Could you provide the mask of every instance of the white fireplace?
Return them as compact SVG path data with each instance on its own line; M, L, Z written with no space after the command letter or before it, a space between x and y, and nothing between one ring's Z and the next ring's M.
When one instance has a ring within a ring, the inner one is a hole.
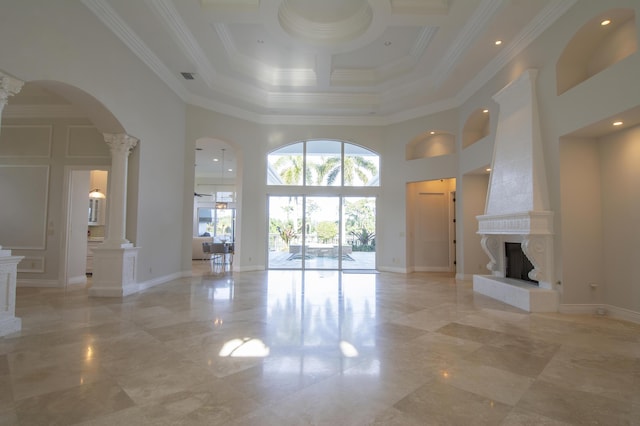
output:
M487 265L490 275L474 275L473 290L530 312L558 311L559 295L554 286L554 226L554 213L549 210L547 183L538 119L535 85L536 70L527 70L517 79L504 88L493 97L500 106L495 140L493 158L485 214L478 217L478 232L482 237L482 246L491 261ZM518 243L532 267L525 279L507 276L506 243Z

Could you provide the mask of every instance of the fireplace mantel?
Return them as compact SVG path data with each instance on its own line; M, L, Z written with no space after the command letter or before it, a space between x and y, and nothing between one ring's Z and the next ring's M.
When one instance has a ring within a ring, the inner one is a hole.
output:
M493 97L500 107L496 129L494 148L485 214L478 217L478 234L482 235L481 245L491 261L486 265L492 275L475 275L473 290L529 311L557 311L560 296L554 287L554 212L550 210L544 161L543 144L541 138L535 88L536 70L526 70L521 76L501 90ZM506 272L505 247L506 242L520 244L524 254L534 266L528 274L529 279L539 282L537 286L526 281L505 278Z
M526 234L543 235L553 235L553 212L547 211L525 211L527 212L492 215L485 215L477 216L478 224L478 234L507 234L522 235Z

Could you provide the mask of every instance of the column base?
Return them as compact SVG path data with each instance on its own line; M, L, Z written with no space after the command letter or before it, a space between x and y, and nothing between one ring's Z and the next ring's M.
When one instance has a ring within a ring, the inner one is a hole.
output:
M0 318L0 336L4 336L21 331L22 325L21 318L11 316L6 318Z
M11 256L11 251L0 248L0 336L10 334L21 330L21 319L15 316L16 288L17 266L23 258L22 256Z
M91 287L89 289L89 296L94 297L124 297L137 291L136 271L137 265L138 247L128 247L112 248L101 245L94 248L93 271Z

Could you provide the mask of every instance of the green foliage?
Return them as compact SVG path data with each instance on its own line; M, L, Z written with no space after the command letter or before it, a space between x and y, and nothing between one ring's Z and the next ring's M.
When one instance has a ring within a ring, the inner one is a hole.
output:
M362 230L356 231L351 231L350 234L355 237L358 244L354 246L354 248L358 246L362 247L366 246L375 247L375 233L371 232L364 228L360 229Z
M289 224L283 227L279 226L276 226L276 229L280 236L283 241L288 247L291 241L298 237L299 230L294 229L293 224Z
M343 162L340 157L333 156L326 158L321 156L318 160L307 157L307 169L304 168L304 160L303 155L289 155L280 157L274 162L274 167L283 183L287 185L302 185L302 178L304 173L308 185L329 186L333 186L340 177L341 174L344 175L344 184L348 186L356 185L366 185L372 177L377 175L378 169L375 163L361 156L346 155Z
M316 226L316 231L319 239L324 243L330 242L334 240L338 234L338 225L336 222L328 221L321 221Z
M283 182L288 185L302 185L302 178L304 170L304 163L302 155L290 155L281 157L273 164ZM309 172L306 177L309 178Z

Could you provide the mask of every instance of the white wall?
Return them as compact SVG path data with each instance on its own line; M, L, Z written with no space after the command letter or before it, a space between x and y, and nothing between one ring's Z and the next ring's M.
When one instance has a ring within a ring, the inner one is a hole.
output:
M602 197L600 157L597 140L591 139L564 138L560 144L561 174L561 194L562 200L560 216L563 225L561 237L562 243L562 284L560 288L563 294L563 302L574 304L589 304L604 303L604 284ZM591 282L599 286L595 288L590 287Z
M635 311L640 313L640 276L637 269L640 264L640 125L625 131L615 133L601 139L598 143L600 154L602 201L604 269L605 270L604 283L605 300L607 304Z
M486 266L489 262L489 258L480 245L481 236L477 234L478 226L476 216L484 214L486 202L486 198L489 181L489 174L468 174L463 176L461 184L458 187L458 212L461 212L462 234L457 236L457 239L464 242L458 261L457 275L469 280L473 274L488 274Z
M65 168L70 166L105 167L110 164L109 152L100 134L90 122L83 118L37 118L11 119L3 118L0 129L0 151L5 155L0 158L0 166L25 166L48 169L46 180L30 181L20 178L13 188L18 193L28 194L43 193L42 202L36 205L27 204L14 197L4 198L14 200L13 207L18 210L10 218L1 218L0 229L0 244L9 248L14 248L13 254L26 257L19 267L18 285L64 286L59 280L65 271L60 267L66 249L64 245L67 228L65 213L66 207ZM41 141L32 130L47 128L47 138ZM85 246L87 221L85 210L84 231ZM14 231L18 231L15 239L7 234ZM41 245L33 243L34 237L43 242ZM84 205L88 204L88 187Z
M2 16L12 18L2 20L0 27L0 70L24 81L42 81L64 83L87 93L113 115L101 114L95 104L80 109L92 113L92 120L102 132L124 132L141 140L130 157L128 192L127 238L141 248L139 252L137 277L140 282L172 276L182 272L181 253L190 251L191 244L183 246L174 243L181 240L183 216L185 109L184 102L161 81L79 1L22 1L13 0L2 3ZM62 175L51 175L52 186L62 181ZM61 217L53 218L55 230L59 228ZM50 206L51 214L61 211Z
M490 162L496 123L492 119L490 135L461 152L459 136L465 119L474 110L488 105L494 118L499 112L490 98L529 67L539 69L537 91L551 208L556 214L556 275L563 281L563 304L582 303L589 300L582 290L582 279L576 268L566 266L580 261L564 250L564 227L576 217L562 215L560 139L573 131L637 106L640 98L640 56L637 52L559 96L556 92L555 65L564 47L583 24L608 8L632 7L640 20L640 4L635 0L580 1L479 89L465 88L473 93L459 108L386 126L286 126L252 123L195 107L188 106L162 82L79 1L31 1L9 0L2 4L3 21L0 27L0 70L23 80L65 83L89 94L114 116L100 121L95 115L95 104L88 111L101 132L125 132L141 140L130 157L127 237L141 247L138 265L138 281L170 276L190 268L193 200L193 171L195 140L201 137L215 137L230 143L235 149L242 175L238 177L240 224L238 266L248 269L265 267L266 208L265 161L267 152L290 142L319 137L342 139L368 147L381 155L381 187L372 191L379 197L378 261L380 269L407 271L406 183L427 180L461 176ZM405 161L406 144L425 131L439 130L458 135L456 154L423 160ZM59 249L62 170L52 159L49 196L47 251ZM638 310L637 305L627 305L628 289L617 288L606 296L608 300ZM57 278L57 264L47 262L47 270L41 278ZM477 226L464 222L458 246L466 244L467 226Z

